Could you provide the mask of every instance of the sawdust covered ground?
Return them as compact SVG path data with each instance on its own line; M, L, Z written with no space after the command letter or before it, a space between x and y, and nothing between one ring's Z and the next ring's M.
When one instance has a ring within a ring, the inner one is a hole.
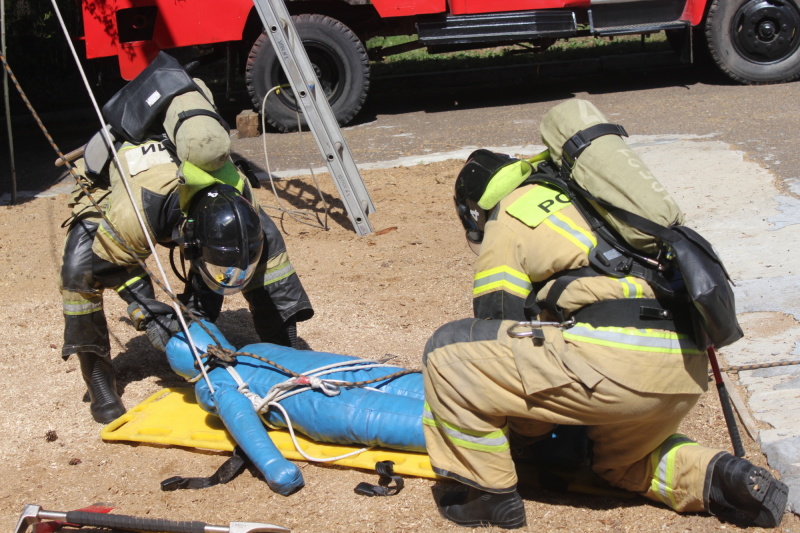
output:
M225 455L186 449L101 441L100 428L90 417L76 360L60 360L62 321L57 279L64 231L60 226L67 215L65 194L0 208L0 325L0 455L0 530L11 532L25 503L35 503L50 511L67 511L103 501L119 514L178 520L196 520L224 527L233 521L269 522L304 532L467 531L440 518L433 502L452 484L407 476L405 489L394 497L369 498L353 493L358 482L377 483L377 475L364 471L301 463L307 486L289 498L277 495L249 471L227 484L198 491L161 492L160 481L171 476L208 476L224 461ZM471 269L474 256L468 251L453 213L451 194L459 161L362 173L378 209L370 218L376 234L360 238L352 231L331 181L324 175L320 180L332 212L329 231L312 228L276 211L268 210L284 231L291 257L312 299L317 315L298 330L311 349L369 357L393 355L397 364L417 369L425 340L441 323L470 315ZM546 487L524 491L530 531L652 532L657 531L703 532L739 529L704 514L680 515L643 499L556 491ZM181 385L164 360L128 323L121 301L111 294L105 299L115 362L127 407L133 407L162 387ZM682 431L706 445L730 448L727 432L713 385L682 426ZM229 297L218 325L237 346L256 341L242 296ZM320 203L310 195L314 183L307 177L281 182L283 202L293 199L296 208L319 209ZM753 442L743 434L749 458L761 466L767 463ZM781 531L800 531L800 518L787 513ZM264 188L257 192L263 205L276 205L272 192Z

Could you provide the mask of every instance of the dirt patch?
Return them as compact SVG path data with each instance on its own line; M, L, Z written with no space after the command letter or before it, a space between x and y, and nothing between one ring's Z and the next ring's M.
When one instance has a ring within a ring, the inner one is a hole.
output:
M35 503L48 510L65 511L104 501L120 514L227 525L233 520L275 523L299 532L467 531L440 518L433 501L452 484L408 477L405 489L393 498L367 498L352 491L360 481L378 482L375 473L301 463L307 486L289 498L273 494L264 482L248 471L228 484L197 491L161 492L160 481L173 475L208 476L224 461L225 455L178 448L102 441L83 397L85 391L76 360L61 361L62 320L57 282L64 231L60 226L68 213L65 194L0 208L0 265L4 274L0 282L0 339L4 348L0 363L0 415L2 472L0 530L11 531L25 503ZM424 342L441 323L471 315L471 279L474 256L469 252L452 208L453 183L461 162L450 162L363 172L364 179L378 210L370 218L375 234L360 238L352 231L332 182L324 175L320 181L332 212L329 231L307 226L275 210L268 210L284 232L289 252L317 311L315 318L299 325L299 335L312 349L366 357L395 355L394 364L418 369ZM642 499L560 492L545 488L524 491L530 531L567 531L650 532L658 530L708 532L735 528L705 514L680 515ZM128 323L122 301L110 294L105 303L116 369L124 389L123 398L129 409L165 386L183 385L160 355ZM704 445L730 449L730 443L713 384L680 429ZM257 340L242 296L228 298L218 325L237 347ZM294 178L279 184L283 202L291 202L295 208L320 210L310 178ZM765 467L765 457L743 431L749 459ZM781 531L800 531L800 517L787 513ZM271 189L256 190L263 206L276 205Z

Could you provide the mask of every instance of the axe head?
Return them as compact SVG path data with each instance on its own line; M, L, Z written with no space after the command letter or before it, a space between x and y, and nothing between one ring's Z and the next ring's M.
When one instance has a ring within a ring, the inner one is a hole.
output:
M228 533L290 533L290 529L280 526L262 523L244 522L231 522L229 528Z
M41 510L40 506L32 504L26 504L19 519L14 533L25 533L30 525L37 523L41 520L39 514Z

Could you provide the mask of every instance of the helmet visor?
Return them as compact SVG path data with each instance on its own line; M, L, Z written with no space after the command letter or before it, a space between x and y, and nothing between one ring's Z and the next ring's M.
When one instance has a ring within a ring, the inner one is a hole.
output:
M473 202L469 200L460 200L456 197L454 199L458 215L463 227L464 227L467 241L470 248L474 253L478 254L484 235L484 229L486 218L486 213Z
M227 267L206 263L201 271L201 274L209 287L215 292L219 294L226 295L234 294L242 289L252 276L256 265L252 264L244 270L237 267Z
M482 232L478 235L474 232L467 231L466 236L467 242L470 249L474 254L479 255L483 238Z

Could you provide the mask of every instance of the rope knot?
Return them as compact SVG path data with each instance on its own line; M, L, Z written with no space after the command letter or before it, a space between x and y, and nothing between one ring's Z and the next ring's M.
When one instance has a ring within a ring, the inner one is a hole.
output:
M232 363L236 361L236 352L218 345L208 345L206 353L210 358L214 358L225 363Z
M328 381L318 377L308 376L299 376L289 381L294 385L304 385L316 390L320 391L327 396L331 397L340 394L340 388L336 385Z

